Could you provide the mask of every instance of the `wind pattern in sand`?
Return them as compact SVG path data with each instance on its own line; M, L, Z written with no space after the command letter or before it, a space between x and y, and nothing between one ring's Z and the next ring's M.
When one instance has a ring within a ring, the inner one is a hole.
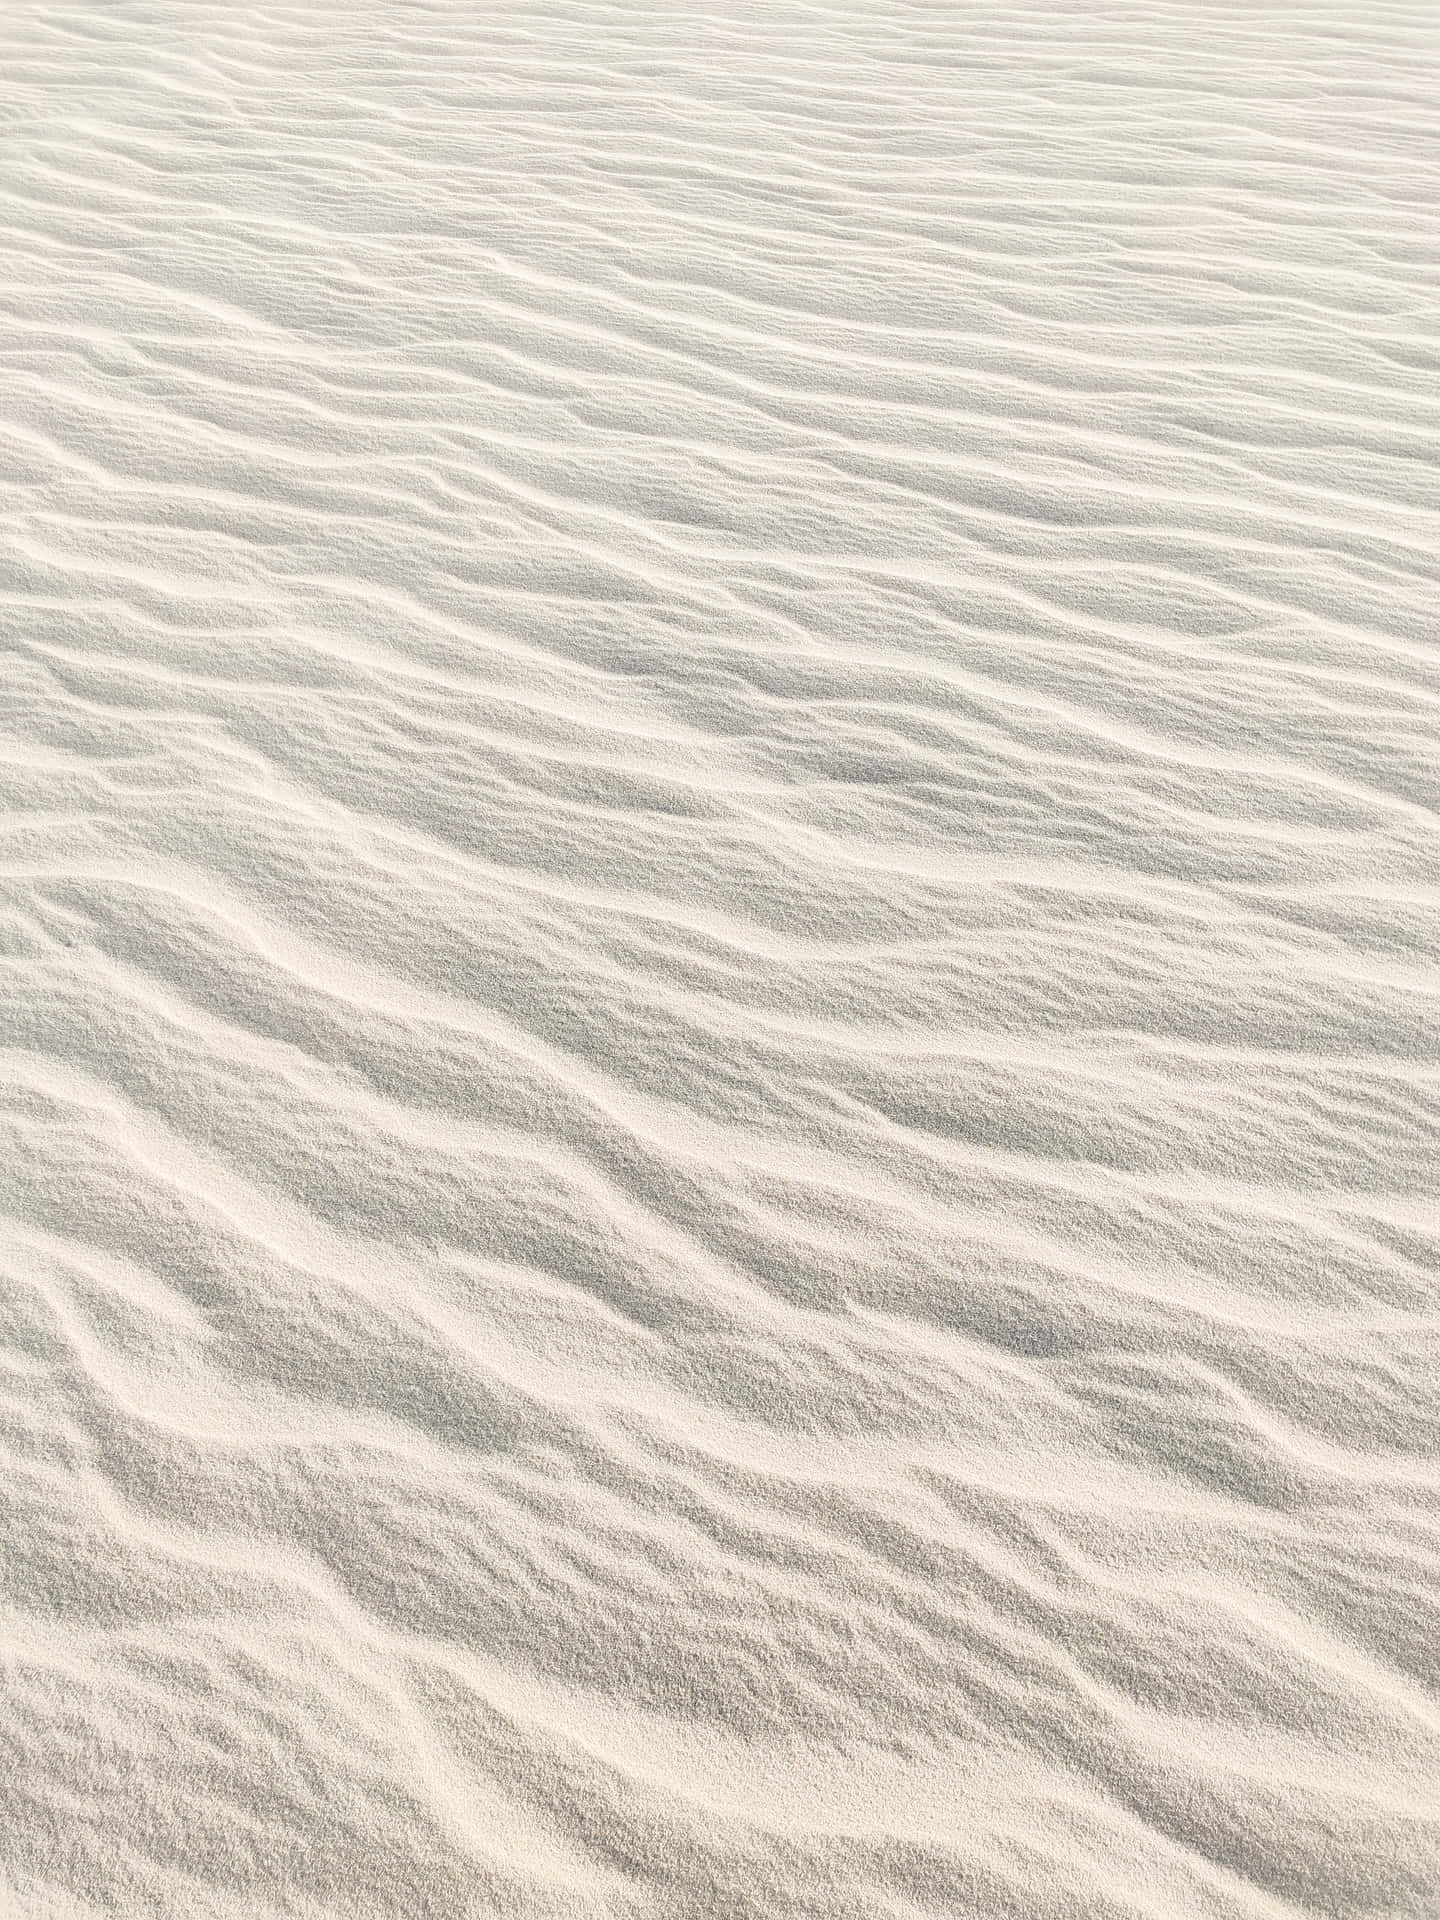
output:
M936 1920L1416 1920L1440 1914L1440 485L1440 20L1430 4L777 4L8 0L0 31L0 1911L44 1920Z

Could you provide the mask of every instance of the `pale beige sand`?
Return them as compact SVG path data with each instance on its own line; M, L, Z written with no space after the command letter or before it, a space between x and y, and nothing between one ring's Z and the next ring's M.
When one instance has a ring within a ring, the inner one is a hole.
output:
M1440 822L1440 20L1431 4L777 4L9 0L0 18L0 1359L0 1910L26 1917L1211 1920L1440 1916Z

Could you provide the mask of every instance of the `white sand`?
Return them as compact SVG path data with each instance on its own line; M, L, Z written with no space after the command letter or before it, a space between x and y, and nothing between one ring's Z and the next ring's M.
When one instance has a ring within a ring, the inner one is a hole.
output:
M502 1L9 0L0 18L0 1310L0 1912L33 1917L657 1920L1219 1920L1440 1915L1440 30L1432 3L1174 5Z

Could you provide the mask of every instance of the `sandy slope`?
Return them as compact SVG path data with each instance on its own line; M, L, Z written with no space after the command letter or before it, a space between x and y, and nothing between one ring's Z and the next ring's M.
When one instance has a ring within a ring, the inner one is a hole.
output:
M10 0L0 19L0 1573L0 1909L26 1916L990 1920L1247 1920L1440 1914L1440 1221L1433 1184L1440 1153L1440 30L1430 5L539 4Z

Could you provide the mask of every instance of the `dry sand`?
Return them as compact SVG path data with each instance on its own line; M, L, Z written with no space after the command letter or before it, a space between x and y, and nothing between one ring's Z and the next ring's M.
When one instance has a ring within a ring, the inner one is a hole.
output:
M0 18L0 1360L0 1911L43 1920L511 1920L1280 1920L1440 1916L1440 511L1440 20L1431 4L495 3L9 2Z

